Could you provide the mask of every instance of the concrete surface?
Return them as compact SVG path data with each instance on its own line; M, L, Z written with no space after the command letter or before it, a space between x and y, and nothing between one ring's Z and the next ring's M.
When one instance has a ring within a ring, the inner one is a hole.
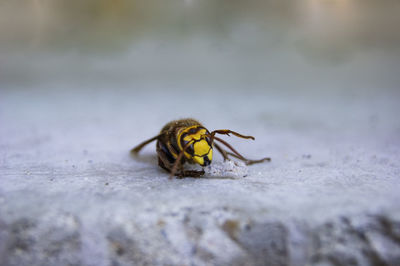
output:
M85 87L75 90L64 87L50 86L46 88L1 90L0 104L0 265L336 265L400 265L400 124L397 92L346 92L334 94L315 92L282 93L263 91L216 91L211 88L196 91L144 89L140 90L121 89L115 90ZM256 136L255 142L225 137L246 156L253 158L270 156L273 162L242 168L237 172L225 172L220 169L236 170L230 165L224 165L220 156L215 158L214 166L206 177L168 180L168 175L157 167L154 144L146 147L138 161L130 157L129 149L141 141L156 134L167 120L189 116L200 119L209 129L227 128Z

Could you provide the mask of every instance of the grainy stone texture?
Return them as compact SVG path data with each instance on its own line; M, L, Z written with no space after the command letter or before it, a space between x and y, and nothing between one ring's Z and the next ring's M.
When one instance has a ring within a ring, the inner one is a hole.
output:
M75 92L61 86L47 89L2 89L0 103L0 265L269 265L399 265L400 261L400 125L397 93L342 94L332 95L311 92L289 95L262 91L244 92L232 91L227 101L226 92L204 91L195 97L183 91L133 90L109 90L85 88ZM157 167L154 145L147 146L141 157L135 160L129 156L129 149L141 141L156 134L166 121L190 115L201 120L209 129L228 128L257 137L255 142L230 138L230 142L250 158L272 156L272 162L250 167L241 172L223 173L224 164L219 156L215 158L215 172L211 169L205 177L168 180L168 175Z

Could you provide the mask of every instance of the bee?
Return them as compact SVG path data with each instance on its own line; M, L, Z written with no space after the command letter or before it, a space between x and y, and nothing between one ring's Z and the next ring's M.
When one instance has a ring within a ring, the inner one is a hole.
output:
M187 119L175 120L168 123L162 128L159 134L141 143L132 149L130 153L137 155L144 146L156 140L156 149L158 157L158 165L170 173L170 178L176 176L181 178L186 177L199 177L205 174L204 170L185 170L183 166L186 162L190 164L197 164L204 167L211 164L213 157L213 147L223 156L224 160L229 160L229 155L242 161L247 165L258 163L272 160L268 157L257 160L251 160L244 157L225 141L215 136L216 134L229 135L231 134L241 138L254 140L254 136L245 136L236 132L226 129L216 130L209 132L201 123L193 119L189 118ZM230 151L224 149L219 145L221 144L227 147ZM217 144L217 140L220 144Z

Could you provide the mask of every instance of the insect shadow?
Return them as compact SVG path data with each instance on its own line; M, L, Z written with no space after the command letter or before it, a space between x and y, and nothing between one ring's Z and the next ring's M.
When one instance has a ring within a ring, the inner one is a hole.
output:
M144 154L140 156L136 154L132 153L130 153L130 156L135 160L138 162L149 164L155 164L157 161L157 155L153 154ZM237 180L241 178L239 177L233 176L213 175L209 174L206 174L200 178L207 179L211 179L230 180ZM165 173L160 169L159 172L161 174ZM195 177L197 176L191 178L195 179L199 179L199 177ZM181 178L176 178L179 179L183 179Z
M155 154L145 154L140 156L136 155L138 154L130 153L131 158L132 158L138 162L153 164L157 163L157 155Z

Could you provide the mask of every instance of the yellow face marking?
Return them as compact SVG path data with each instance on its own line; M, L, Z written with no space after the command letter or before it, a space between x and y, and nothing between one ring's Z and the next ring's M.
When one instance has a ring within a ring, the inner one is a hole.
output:
M182 135L190 130L190 129L198 127L197 125L195 126L193 126L185 128L179 131L177 135L177 143L181 151L182 149L183 151L183 148L180 141ZM189 135L185 137L184 140L189 142L193 139L189 136L191 135Z
M205 129L201 129L194 134L188 135L185 137L184 138L185 141L198 140L200 140L202 136L206 134L206 130ZM186 129L185 131L187 131Z
M199 156L193 156L193 159L196 163L200 165L204 165L204 158Z
M203 156L207 154L209 152L210 148L210 147L205 138L194 143L194 154L199 156Z
M194 161L198 164L202 166L204 166L205 161L205 157L207 157L209 162L213 161L212 160L213 151L214 150L210 149L207 155L203 156L198 156L196 155L192 157Z
M183 143L186 143L188 148L185 150L184 155L187 159L191 160L200 165L204 166L210 164L212 157L212 147L208 143L205 138L206 138L207 130L196 125L196 126L189 127L182 130L178 133L177 140L178 145L181 150L184 148ZM189 130L196 131L196 132L192 134L188 134ZM183 142L180 141L182 134L187 134L182 138ZM192 130L194 128L199 130ZM188 149L191 150L189 154Z
M213 155L213 149L210 149L210 150L207 156L210 162L212 161Z

